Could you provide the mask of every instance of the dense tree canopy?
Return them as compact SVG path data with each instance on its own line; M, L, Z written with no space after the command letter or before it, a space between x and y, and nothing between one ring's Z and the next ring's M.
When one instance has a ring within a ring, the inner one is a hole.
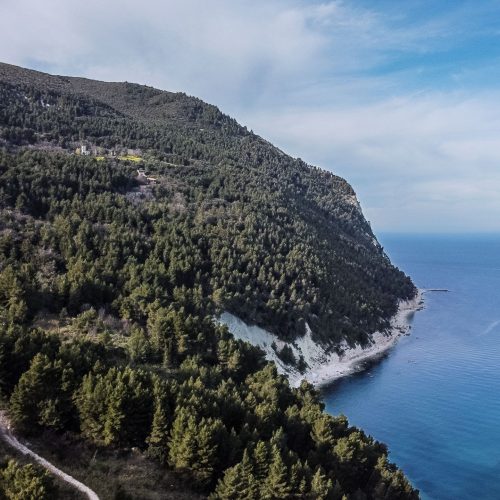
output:
M340 341L366 343L372 331L385 327L399 300L414 295L413 283L390 264L359 209L353 191L344 180L289 157L212 107L194 98L129 84L112 84L48 76L0 64L0 234L0 392L18 429L24 432L70 432L104 448L138 448L152 459L184 476L194 487L215 499L309 499L401 499L418 497L402 473L387 460L387 448L347 423L346 419L325 414L318 393L306 383L294 390L256 348L235 339L213 319L225 309L290 341L305 333L307 323L317 340L334 349ZM97 150L93 157L73 153L82 142ZM145 169L151 181L137 175L137 168ZM279 356L291 362L290 353L283 349Z

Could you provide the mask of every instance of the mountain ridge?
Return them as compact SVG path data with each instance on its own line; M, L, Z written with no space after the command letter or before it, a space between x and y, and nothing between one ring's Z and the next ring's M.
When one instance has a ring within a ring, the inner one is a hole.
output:
M126 146L144 150L145 145L154 150L153 156L160 160L173 159L170 164L180 164L186 167L209 166L212 171L219 169L224 183L233 181L236 173L231 168L252 169L248 176L255 183L255 168L264 177L280 197L274 208L295 213L310 227L318 227L318 236L325 246L321 259L328 261L324 254L336 248L349 247L355 252L362 246L366 254L374 250L368 260L391 271L394 281L403 279L393 269L362 214L354 190L344 179L289 157L263 139L250 132L222 113L215 106L207 105L198 99L128 83L108 83L70 77L54 77L41 73L32 74L29 70L21 70L0 64L0 80L9 84L21 79L22 85L35 86L41 94L36 97L43 103L42 114L57 115L53 108L61 97L58 93L63 88L63 95L73 99L75 90L86 108L76 113L74 118L66 119L65 127L74 129L70 143L67 136L63 136L63 148L73 147L83 140L105 147L116 147L116 138L85 132L86 121L101 119L104 127L119 121L125 122L130 131ZM394 314L398 298L408 299L415 291L409 281L403 287L402 297L393 291L386 300L393 304L384 306L376 315L383 318ZM35 123L29 130L36 144L43 136L54 143L54 133L41 132ZM170 143L161 140L153 148L147 132L158 135L160 127ZM357 339L366 342L370 330L380 329L384 325L374 320ZM189 135L190 151L180 153L176 142L185 141L185 134ZM257 313L254 318L244 313L242 318L273 329L273 325L263 323ZM313 330L327 329L326 320L317 325ZM335 232L335 244L331 235L324 234L324 228ZM255 189L269 191L269 187L258 185ZM219 142L216 148L210 147L210 140ZM304 317L299 332L305 334ZM377 301L372 292L369 301ZM285 189L279 182L289 183ZM351 230L353 225L359 226L359 230ZM316 318L309 317L312 326ZM177 182L182 173L175 175ZM204 183L213 181L214 175ZM210 177L206 170L201 174ZM116 117L116 109L122 115ZM269 289L266 296L271 300ZM142 131L141 123L147 128ZM250 193L243 202L254 194ZM29 106L36 107L36 101Z
M320 393L304 380L296 388L267 361L261 349L236 338L216 320L225 310L246 322L262 326L283 342L292 343L305 335L327 355L342 346L369 345L373 332L385 330L400 301L416 295L412 281L390 263L364 218L351 186L344 179L288 156L219 111L197 99L131 84L110 84L46 75L0 64L0 396L18 435L28 437L38 453L104 498L176 498L314 500L416 500L418 493L399 469L389 461L387 447L350 424L344 416L326 415ZM52 500L57 496L49 478L0 448L0 496L7 491L30 491L38 483L37 499ZM299 374L309 367L298 351L282 349L278 356Z

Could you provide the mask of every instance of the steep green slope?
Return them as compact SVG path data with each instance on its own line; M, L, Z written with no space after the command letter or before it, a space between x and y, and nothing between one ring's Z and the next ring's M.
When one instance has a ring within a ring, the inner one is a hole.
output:
M384 326L386 318L395 312L397 300L409 298L415 292L410 280L392 266L375 239L359 208L352 188L342 179L293 159L245 129L213 107L193 98L126 83L110 84L75 78L59 78L3 65L0 69L0 111L1 135L9 145L50 144L72 151L82 141L106 148L141 149L146 169L156 175L160 182L152 191L157 203L170 204L163 212L147 216L167 224L173 220L188 226L208 242L202 246L188 237L203 265L186 285L202 287L204 296L216 296L217 304L249 322L263 326L285 338L291 339L304 333L306 321L317 337L325 342L366 342L368 333ZM11 192L10 204L14 203L19 192ZM128 174L132 182L135 172L130 168Z
M293 159L200 100L130 84L108 84L79 79L55 77L0 64L0 374L0 394L18 431L86 446L85 457L116 455L123 460L153 460L190 490L219 499L301 498L316 499L413 499L419 496L401 472L387 460L387 448L347 423L345 418L326 415L319 394L306 383L294 390L256 348L235 339L212 319L222 308L291 340L304 332L308 322L317 338L333 348L340 340L365 342L374 329L383 327L399 300L414 295L412 282L390 264L363 217L350 186L340 178ZM102 498L165 498L165 482L129 487L102 465L94 488ZM92 463L71 457L78 480L92 475ZM89 156L74 153L82 144L97 153Z

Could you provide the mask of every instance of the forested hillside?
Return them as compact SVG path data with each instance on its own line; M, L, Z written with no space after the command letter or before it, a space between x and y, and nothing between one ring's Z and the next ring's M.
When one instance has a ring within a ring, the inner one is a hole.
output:
M251 498L414 498L418 496L401 472L388 462L386 447L349 425L344 417L327 416L317 392L306 384L294 390L258 350L235 339L213 319L224 309L289 341L303 334L308 323L316 340L334 349L340 341L366 344L371 332L385 327L399 300L415 295L412 281L391 265L363 216L351 187L343 179L293 159L201 100L128 83L108 83L46 75L0 63L0 391L18 430L28 433L65 432L97 449L138 449L166 469L180 475L196 492L222 499Z

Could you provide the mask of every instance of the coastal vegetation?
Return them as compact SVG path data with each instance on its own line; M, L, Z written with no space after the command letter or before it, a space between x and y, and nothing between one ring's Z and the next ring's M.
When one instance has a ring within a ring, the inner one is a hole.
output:
M308 324L315 340L333 351L341 342L367 344L371 332L386 327L399 302L416 294L410 279L391 265L364 218L351 187L343 179L293 159L209 105L190 97L130 84L113 84L45 75L0 64L0 392L17 430L27 435L53 434L98 450L134 450L183 482L185 491L217 499L262 498L361 499L402 499L419 497L401 471L388 461L388 448L348 423L346 417L326 415L319 393L307 383L293 389L259 349L235 339L215 318L226 310L291 342L305 333ZM142 154L121 158L84 156L73 153L81 141L111 149L134 148ZM137 166L154 175L154 184L137 176ZM293 362L288 351L281 350L281 359ZM118 483L115 494L128 499Z
M55 486L54 482L47 472L30 464L22 465L15 460L11 459L3 466L0 465L0 498L12 499L41 500L50 500L58 496L58 491Z

